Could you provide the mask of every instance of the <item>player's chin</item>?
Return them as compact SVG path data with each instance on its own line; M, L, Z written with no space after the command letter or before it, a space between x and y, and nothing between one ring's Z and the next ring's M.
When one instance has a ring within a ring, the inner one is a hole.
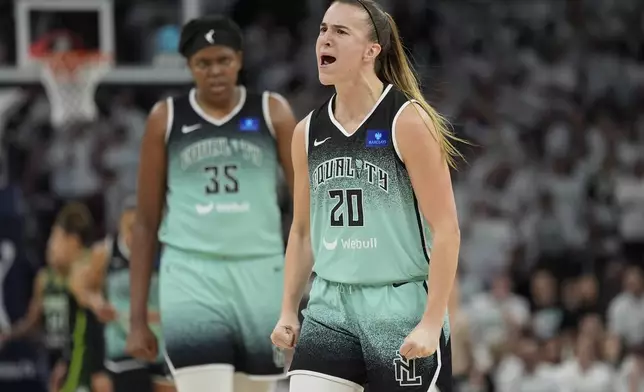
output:
M333 76L326 73L320 70L319 75L319 80L322 85L327 86L334 85L335 83L335 79Z
M233 87L230 85L226 83L208 83L206 87L206 92L213 97L217 97L228 94L232 91Z

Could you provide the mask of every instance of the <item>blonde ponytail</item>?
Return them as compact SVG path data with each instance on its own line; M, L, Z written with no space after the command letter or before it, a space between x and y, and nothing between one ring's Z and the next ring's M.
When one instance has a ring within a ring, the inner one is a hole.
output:
M388 21L391 30L390 39L390 46L387 51L383 53L379 70L379 77L384 81L393 85L399 89L406 95L409 100L413 100L417 102L427 114L432 124L426 124L428 128L439 143L446 160L450 167L456 168L457 157L463 158L463 156L454 145L453 142L466 142L456 137L448 121L429 104L423 96L420 88L418 79L411 63L405 52L396 23L388 13L384 13Z

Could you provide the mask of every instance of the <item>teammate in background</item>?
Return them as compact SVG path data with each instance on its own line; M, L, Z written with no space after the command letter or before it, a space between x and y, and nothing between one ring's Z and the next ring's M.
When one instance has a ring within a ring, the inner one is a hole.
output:
M423 99L414 73L405 54L395 23L373 0L338 0L331 5L324 16L316 46L321 84L335 86L336 94L297 125L293 140L293 155L295 175L294 214L286 255L285 288L281 318L272 335L273 343L282 348L296 347L290 370L292 391L321 392L359 392L367 382L371 392L427 391L437 387L442 392L452 392L449 334L447 307L456 271L460 238L449 168L459 154L451 143L452 135L441 116ZM301 332L299 328L297 309L313 265L310 245L313 251L317 277L313 285ZM432 261L429 275L430 248Z
M50 391L73 392L84 389L96 392L110 392L109 381L103 371L102 363L104 354L103 333L102 325L91 313L80 307L71 292L66 288L64 297L58 297L57 301L67 300L67 304L63 306L67 311L68 320L59 320L58 323L65 323L69 326L68 333L67 346L61 359L57 363L50 381ZM47 256L53 266L67 266L70 276L78 265L86 262L89 257L89 245L92 240L94 222L87 207L78 203L70 203L61 210L56 219L48 243Z
M279 316L283 281L284 246L277 193L279 166L283 168L288 184L292 185L291 140L296 121L286 100L273 93L255 94L236 84L242 64L242 34L235 22L223 17L205 17L191 21L182 28L179 51L186 58L196 85L188 95L169 99L156 105L149 116L140 159L137 210L131 261L131 329L127 346L135 357L153 360L157 354L157 340L147 324L147 298L153 262L159 242L163 244L160 278L160 304L163 334L169 363L178 392L227 392L266 391L273 387L274 380L284 377L283 353L272 346L269 335Z
M135 198L131 197L125 201L119 223L119 231L115 237L106 239L94 246L90 262L74 269L70 281L70 287L81 305L92 311L102 323L106 323L105 328L106 359L105 368L111 378L113 391L126 392L173 391L172 383L167 379L162 355L158 355L155 363L150 364L138 361L127 355L125 348L129 327L130 289L129 259L132 240L132 230L135 220ZM148 308L149 322L158 338L160 334L160 323L158 311L158 285L156 272L152 278Z

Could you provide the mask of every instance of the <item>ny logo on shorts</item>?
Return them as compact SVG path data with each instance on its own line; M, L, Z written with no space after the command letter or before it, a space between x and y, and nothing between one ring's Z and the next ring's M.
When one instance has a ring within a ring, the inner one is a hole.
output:
M400 386L420 386L423 384L421 375L416 375L416 359L407 359L402 356L398 350L396 356L393 361L394 368L395 374L395 378L398 382Z
M279 348L275 346L272 347L273 351L273 361L276 367L279 368L284 368L285 364L285 357L283 351Z

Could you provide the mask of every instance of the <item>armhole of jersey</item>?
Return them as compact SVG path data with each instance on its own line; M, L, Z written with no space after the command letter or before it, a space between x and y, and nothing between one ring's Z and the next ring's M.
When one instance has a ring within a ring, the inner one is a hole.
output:
M174 115L173 97L169 97L166 99L167 107L167 120L165 138L166 143L168 142L173 125Z
M410 104L414 103L418 103L418 101L416 100L409 100L403 104L399 109L394 117L392 124L392 135L393 145L396 153L399 159L403 162L403 158L399 149L396 137L397 123L399 117L405 108Z
M264 119L271 134L275 139L276 135L274 126L272 120L270 112L270 99L271 97L281 102L283 105L288 106L288 101L284 97L279 94L272 92L268 91L264 91L262 95L262 108Z
M306 118L305 127L305 136L304 134L305 144L306 154L308 157L309 150L309 146L310 126L311 119L313 112L312 110Z

